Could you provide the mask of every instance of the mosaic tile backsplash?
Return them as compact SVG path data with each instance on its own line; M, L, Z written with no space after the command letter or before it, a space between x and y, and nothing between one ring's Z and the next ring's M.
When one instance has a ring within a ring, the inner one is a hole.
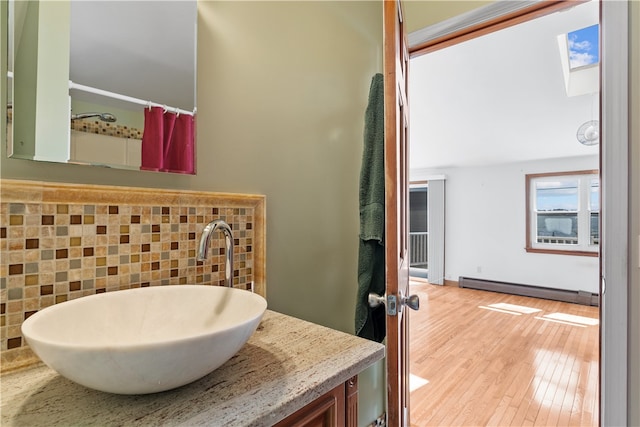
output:
M142 139L143 129L105 122L95 119L79 119L70 121L70 128L77 131L123 138ZM7 107L7 122L12 123L12 107Z
M78 131L96 134L107 135L115 137L124 138L142 139L143 130L137 128L119 125L103 122L99 120L83 119L79 120L71 120L71 129Z
M40 309L69 300L98 293L131 288L162 285L197 284L224 285L225 244L222 233L213 236L208 261L196 262L196 250L202 229L208 222L221 218L231 226L234 236L234 262L233 283L236 288L251 289L256 279L256 261L263 262L258 245L262 245L261 227L263 203L255 204L253 198L243 205L242 194L236 202L228 195L218 201L212 192L209 205L201 192L191 198L183 192L177 197L162 197L162 191L149 191L149 200L140 199L137 193L133 198L130 189L120 189L124 197L117 195L118 189L110 186L103 192L94 185L89 196L83 200L83 190L63 187L51 201L18 200L21 191L5 192L6 180L2 182L3 197L0 203L0 247L2 258L0 265L0 301L1 347L2 352L26 346L20 331L22 322ZM104 194L113 194L103 203ZM59 192L68 192L69 198ZM136 204L127 199L137 199Z

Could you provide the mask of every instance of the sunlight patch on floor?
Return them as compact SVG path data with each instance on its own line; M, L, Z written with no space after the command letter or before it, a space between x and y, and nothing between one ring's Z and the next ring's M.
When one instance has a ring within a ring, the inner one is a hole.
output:
M536 319L544 320L584 327L589 326L595 326L599 324L599 319L567 314L557 312L559 313L552 313L545 315L541 317L536 317Z
M530 314L542 311L542 310L534 308L524 306L505 303L496 303L485 306L477 306L480 308L488 310L510 314L518 316L524 314Z
M520 316L522 313L515 312L501 309L489 306L478 306L478 308L504 313Z
M565 369L558 369L558 365L562 366L562 361L571 356L559 351L541 349L535 351L534 361L535 373L531 386L533 393L533 398L542 406L549 408L553 406L553 400L559 392L568 401L573 402L575 398L574 392L577 388L578 375L572 375L572 371L571 366Z
M429 381L428 380L417 376L413 374L410 374L410 392L412 392L416 390L429 383Z
M579 324L560 320L552 319L553 318L539 317L538 316L534 319L540 320L557 323L586 328L586 325Z
M491 307L509 311L518 312L524 314L530 314L542 311L543 310L535 308L524 306L505 303L495 303L488 306Z

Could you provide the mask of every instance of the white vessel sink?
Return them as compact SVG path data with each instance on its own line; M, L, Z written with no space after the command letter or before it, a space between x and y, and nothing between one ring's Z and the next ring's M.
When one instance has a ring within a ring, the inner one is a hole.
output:
M176 285L172 286L159 286L111 292L84 297L48 307L29 317L22 325L22 332L32 350L50 367L66 378L90 388L118 394L143 394L168 390L190 383L213 371L234 355L246 342L256 329L267 307L266 299L248 291L226 287L197 285Z

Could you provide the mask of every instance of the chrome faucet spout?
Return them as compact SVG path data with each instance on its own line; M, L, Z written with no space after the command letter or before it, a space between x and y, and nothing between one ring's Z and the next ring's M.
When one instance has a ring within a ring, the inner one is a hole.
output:
M207 257L212 234L219 229L223 234L225 238L226 248L226 259L225 272L226 286L233 287L233 260L234 242L231 228L224 220L215 220L207 224L204 228L199 242L197 256L197 261L204 261Z

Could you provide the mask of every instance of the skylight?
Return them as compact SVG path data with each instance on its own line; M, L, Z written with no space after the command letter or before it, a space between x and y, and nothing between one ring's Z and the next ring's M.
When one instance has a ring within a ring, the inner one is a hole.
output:
M566 92L569 97L599 92L599 24L595 24L577 30L557 35L561 65L565 83Z
M567 33L567 45L569 53L569 61L571 70L599 63L599 25L596 24L591 26L587 27Z

